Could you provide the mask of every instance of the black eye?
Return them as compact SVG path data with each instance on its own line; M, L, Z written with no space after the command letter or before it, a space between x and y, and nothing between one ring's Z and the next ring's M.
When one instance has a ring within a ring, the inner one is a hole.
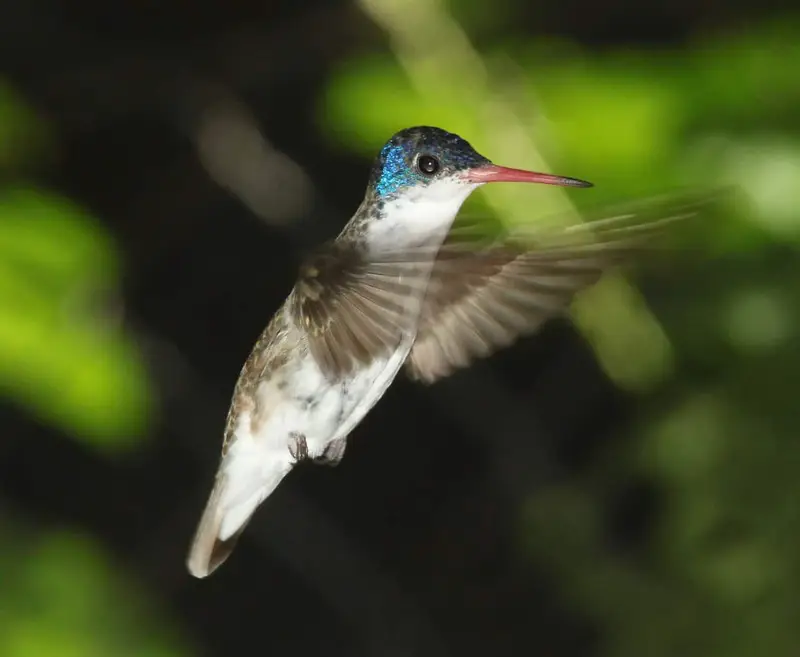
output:
M435 157L428 155L424 155L419 157L417 164L418 169L424 174L430 176L436 173L440 167L439 161Z

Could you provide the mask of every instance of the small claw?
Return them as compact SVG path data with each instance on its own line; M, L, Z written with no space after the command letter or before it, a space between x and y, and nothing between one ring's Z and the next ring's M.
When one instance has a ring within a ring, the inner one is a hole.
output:
M298 432L291 432L289 435L290 438L288 448L291 455L297 463L308 458L308 447L305 435Z

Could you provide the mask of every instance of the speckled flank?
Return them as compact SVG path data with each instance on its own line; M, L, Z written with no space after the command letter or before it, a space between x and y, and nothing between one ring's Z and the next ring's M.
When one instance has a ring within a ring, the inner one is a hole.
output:
M379 221L383 215L384 201L368 203L365 199L352 218L343 229L338 238L340 240L345 240L349 242L361 244L365 243L367 228L368 224L373 221Z
M241 371L235 387L226 423L222 451L223 458L228 451L238 417L245 410L251 411L255 415L255 392L267 369L276 370L286 363L292 351L287 343L289 329L284 305L275 315L272 320L259 337ZM278 388L285 387L285 381L279 380L275 383Z

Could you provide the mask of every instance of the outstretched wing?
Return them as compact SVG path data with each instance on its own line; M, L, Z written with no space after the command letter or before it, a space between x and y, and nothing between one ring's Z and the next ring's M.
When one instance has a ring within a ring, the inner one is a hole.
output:
M607 269L624 262L648 245L650 239L675 222L694 216L712 197L695 197L653 201L590 221L570 226L534 228L508 235L492 243L474 248L475 241L455 234L443 247L431 275L420 317L418 332L406 365L411 377L426 382L432 382L515 341L519 336L533 333L548 319L566 310L577 293L596 282Z

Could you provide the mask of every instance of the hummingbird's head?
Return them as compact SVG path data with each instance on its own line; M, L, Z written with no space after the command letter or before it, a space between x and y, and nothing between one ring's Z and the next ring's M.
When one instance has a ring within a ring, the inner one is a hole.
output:
M497 166L478 152L465 140L459 136L435 127L420 126L405 129L395 134L383 147L373 166L370 186L382 200L409 194L418 198L446 196L448 187L452 194L468 193L476 187L489 182L528 182L561 186L590 187L592 183L570 178Z
M404 129L391 137L381 150L372 168L366 202L382 207L382 216L394 219L390 224L402 224L406 231L422 236L427 232L448 229L461 205L473 190L484 184L494 182L524 182L577 187L590 187L591 183L564 177L497 166L480 154L463 138L435 127L422 126ZM396 235L396 230L385 225L374 230Z

